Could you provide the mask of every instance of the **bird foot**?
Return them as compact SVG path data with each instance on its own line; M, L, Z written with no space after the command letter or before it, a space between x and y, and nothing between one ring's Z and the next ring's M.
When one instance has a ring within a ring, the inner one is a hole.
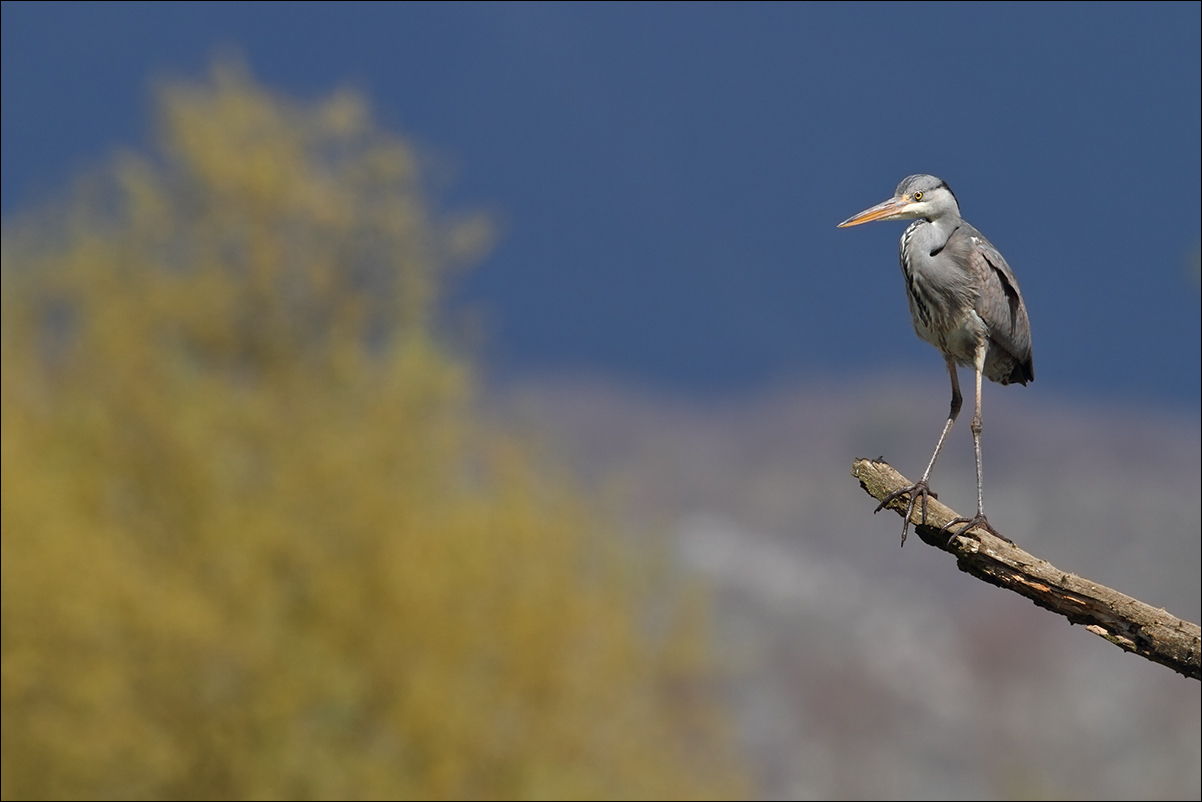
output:
M989 523L982 512L973 517L959 517L952 520L942 527L941 531L947 531L950 537L958 537L970 529L975 528L983 529L998 538L1013 545L1013 541L996 531ZM950 530L958 524L964 524L954 532Z
M875 510L874 514L887 506L891 502L904 495L909 494L910 499L905 513L901 541L903 548L907 536L910 523L918 498L922 497L921 516L921 523L926 525L928 498L938 498L937 494L931 491L926 480L921 480L915 484L896 490L885 496Z

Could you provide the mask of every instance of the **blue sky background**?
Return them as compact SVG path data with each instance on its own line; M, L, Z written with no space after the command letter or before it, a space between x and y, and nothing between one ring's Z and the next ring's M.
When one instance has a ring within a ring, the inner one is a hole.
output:
M887 197L907 173L933 172L955 188L965 216L998 246L1018 276L1032 319L1037 381L1026 393L1197 412L1200 401L1199 199L1202 195L1202 4L1169 4L796 4L55 3L2 3L2 161L0 203L5 218L58 192L67 180L120 146L146 144L151 136L150 87L160 77L201 78L222 49L240 52L257 79L285 93L314 98L347 83L367 92L383 124L418 142L438 167L444 207L489 209L502 224L498 248L458 287L458 298L482 315L485 364L499 378L551 372L585 372L701 396L898 369L946 383L940 356L913 334L895 255L902 222L836 230L836 223Z

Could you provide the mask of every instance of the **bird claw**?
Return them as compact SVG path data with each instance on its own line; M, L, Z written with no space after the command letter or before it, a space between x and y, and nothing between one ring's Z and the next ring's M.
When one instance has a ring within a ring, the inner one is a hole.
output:
M951 520L940 529L949 533L949 537L958 537L973 527L983 529L998 538L1013 545L1013 541L996 531L989 523L982 512L973 517L959 517ZM949 531L957 524L964 524L954 532Z
M906 494L910 494L910 499L905 513L901 541L901 545L904 546L915 505L919 497L922 497L921 522L924 526L927 520L928 498L938 499L938 495L930 490L928 483L924 479L914 484L894 491L885 496L875 510L874 514L884 508L893 501Z

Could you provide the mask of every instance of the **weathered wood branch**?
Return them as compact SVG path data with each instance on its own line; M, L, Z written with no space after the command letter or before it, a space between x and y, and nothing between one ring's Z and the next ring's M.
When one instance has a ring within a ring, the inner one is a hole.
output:
M959 569L987 582L1023 595L1039 606L1060 614L1125 650L1155 661L1193 679L1202 680L1202 628L1126 595L1061 570L978 527L955 537L940 528L959 515L935 499L929 500L926 525L921 524L921 505L917 505L910 522L923 542L955 555ZM857 458L851 472L869 494L878 500L912 483L885 462ZM887 505L905 517L909 497L905 494Z

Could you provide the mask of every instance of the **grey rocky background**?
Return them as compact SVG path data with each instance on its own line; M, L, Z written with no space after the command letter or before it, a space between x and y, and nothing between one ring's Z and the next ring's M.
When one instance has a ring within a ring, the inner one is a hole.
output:
M921 474L946 413L949 392L943 380L924 384L899 376L833 382L705 403L626 389L586 379L528 382L498 393L496 408L541 439L551 459L560 462L631 518L632 528L669 533L673 560L713 582L718 624L717 646L738 731L765 798L987 798L1198 799L1202 792L1200 684L1126 652L1028 601L958 572L951 557L912 539L899 550L900 518L890 511L873 516L874 503L849 474L853 457L882 455L911 479ZM1040 397L1031 389L986 385L984 442L985 508L995 526L1030 552L1070 571L1197 622L1202 618L1200 502L1202 435L1197 417ZM931 481L941 500L963 513L972 513L975 490L968 403Z

